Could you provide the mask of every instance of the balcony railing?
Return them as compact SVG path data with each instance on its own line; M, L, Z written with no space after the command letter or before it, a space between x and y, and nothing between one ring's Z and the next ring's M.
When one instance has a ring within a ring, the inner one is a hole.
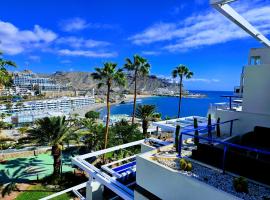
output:
M213 139L210 133L210 137L205 137L198 135L198 136L191 133L196 131L200 132L211 129L213 127L215 127L219 125L226 124L230 123L230 136L232 136L233 122L237 121L239 119L235 119L227 121L219 123L218 123L208 126L204 128L199 128L191 130L186 130L181 132L179 136L178 155L180 157L181 157L182 145L183 140L182 142L183 135L185 135L193 138L197 138L201 140L204 140L210 143L210 144L215 143L219 144L224 145L222 161L222 169L224 173L225 171L226 154L228 147L232 147L239 150L243 150L252 152L259 153L266 155L270 155L270 152L268 151L263 150L255 148L244 146L241 145L228 142L219 140L217 139Z

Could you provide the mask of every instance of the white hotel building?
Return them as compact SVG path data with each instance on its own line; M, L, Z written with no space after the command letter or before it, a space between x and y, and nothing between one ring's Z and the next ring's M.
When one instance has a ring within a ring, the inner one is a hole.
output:
M70 114L71 111L75 109L90 105L95 103L95 99L94 96L82 96L78 97L65 97L54 99L41 100L37 101L33 101L23 102L22 105L14 103L11 108L7 108L6 105L0 105L0 113L9 113L13 115L5 120L9 122L18 123L33 122L35 119L40 118L47 116L66 115Z

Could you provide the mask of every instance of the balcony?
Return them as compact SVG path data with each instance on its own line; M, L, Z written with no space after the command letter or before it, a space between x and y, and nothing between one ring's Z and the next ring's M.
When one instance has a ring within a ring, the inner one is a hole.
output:
M73 163L89 175L89 181L82 184L42 199L45 200L51 199L64 193L72 191L80 199L115 199L119 198L126 199L184 199L207 199L211 200L243 199L265 199L270 198L270 191L267 185L254 181L253 177L248 177L248 193L237 191L234 187L234 180L248 170L264 170L267 168L253 168L258 162L252 161L250 164L251 168L239 164L243 161L239 156L244 152L249 152L245 155L261 154L269 156L270 152L236 143L234 140L239 137L233 130L233 124L237 119L210 125L202 124L197 129L184 127L179 136L178 148L176 149L172 143L161 141L156 139L142 140L79 156L73 158ZM104 155L105 154L136 147L141 145L141 153L132 155L97 167L88 162L90 158ZM222 133L221 137L217 136L217 126L227 125L229 123L231 132L226 133ZM183 169L179 161L184 158L186 162L193 164L190 170ZM240 166L240 171L232 171L231 165L232 161L236 163L234 166ZM199 144L194 144L194 138L199 139ZM199 135L194 137L194 131L198 131ZM234 156L239 157L235 161ZM167 125L172 126L169 122Z

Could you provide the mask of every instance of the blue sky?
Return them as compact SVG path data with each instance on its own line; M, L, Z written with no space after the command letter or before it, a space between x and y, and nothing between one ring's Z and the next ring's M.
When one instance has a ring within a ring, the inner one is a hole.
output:
M0 32L0 49L5 53L5 57L14 60L19 66L18 70L30 69L36 72L77 71L93 71L94 67L99 66L106 61L113 61L122 66L126 57L130 57L136 53L146 57L152 65L151 73L169 78L173 68L179 64L185 64L195 73L194 78L185 82L187 89L212 90L232 90L234 86L239 84L239 79L242 66L246 64L249 49L253 47L260 47L260 44L209 6L208 0L171 0L167 1L161 0L116 0L112 1L104 0L59 0L55 1L41 0L27 0L23 1L13 0L1 1ZM269 37L270 29L270 0L241 0L232 6Z

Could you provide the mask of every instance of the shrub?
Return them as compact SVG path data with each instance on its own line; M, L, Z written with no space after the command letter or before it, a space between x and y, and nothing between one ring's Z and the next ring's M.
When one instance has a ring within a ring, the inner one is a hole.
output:
M242 177L238 177L233 180L233 185L236 192L241 192L248 193L248 182L246 178Z
M182 158L181 160L180 158L180 168L181 170L185 170L187 168L187 164L186 160Z
M191 171L192 169L192 163L190 162L188 162L186 169L186 171Z
M152 116L153 121L158 122L156 121L160 121L162 116L161 113L154 113Z
M183 158L181 158L180 161L180 169L186 171L191 171L192 169L192 163Z
M95 120L99 118L100 114L99 112L94 111L90 111L86 113L85 116L87 118L94 119Z

